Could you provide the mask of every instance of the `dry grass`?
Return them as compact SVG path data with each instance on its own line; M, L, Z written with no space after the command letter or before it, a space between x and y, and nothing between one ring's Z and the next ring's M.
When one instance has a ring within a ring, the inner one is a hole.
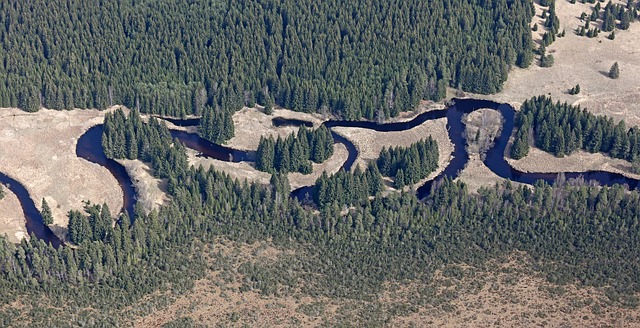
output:
M149 165L138 160L118 159L120 160L115 160L124 166L134 185L138 204L140 204L146 214L159 207L169 201L167 194L167 183L166 179L158 179L153 176L152 170Z
M533 271L523 258L527 258L526 254L516 253L506 262L493 261L487 265L487 269L478 269L467 266L457 266L458 272L463 272L463 277L447 275L441 269L434 275L435 294L434 298L450 299L441 305L420 307L417 312L404 317L397 317L392 321L391 326L412 326L481 327L497 326L502 327L634 327L640 326L640 309L631 309L619 307L611 302L605 295L603 288L598 288L570 285L559 286L548 283L541 274ZM421 284L407 284L390 288L393 292L385 296L389 299L405 299L410 300L420 293Z
M261 135L267 137L271 135L276 139L278 135L283 138L298 130L298 127L281 127L277 128L272 125L272 119L276 117L305 120L313 123L316 128L324 121L319 114L312 114L296 112L285 109L275 109L272 115L265 115L261 106L257 106L253 108L246 107L233 114L234 127L235 133L234 137L227 141L226 145L232 148L243 150L257 150Z
M224 172L233 178L241 181L245 180L262 184L270 184L271 174L257 170L254 166L247 162L234 163L222 161L210 158L197 157L195 150L187 149L188 160L191 165L196 166L202 165L207 170L211 165L217 170ZM289 173L288 177L290 184L292 190L305 186L313 185L318 177L325 171L329 174L333 174L339 171L348 156L348 152L345 146L341 144L334 144L334 154L328 159L322 163L318 164L314 163L312 165L313 173L305 175L300 173Z
M69 111L41 110L36 113L25 113L17 108L0 109L0 159L0 170L24 185L38 207L44 197L52 209L54 220L53 230L59 235L64 235L68 221L66 214L71 209L82 210L85 200L101 204L106 202L115 216L122 206L123 194L116 180L106 168L77 157L75 151L77 141L81 135L91 127L103 122L105 111L91 110L73 110Z
M19 201L16 195L7 188L3 186L4 196L0 201L0 234L4 234L9 242L17 243L24 238L28 238L26 227L26 221Z
M208 326L295 327L337 326L350 325L361 326L372 317L375 324L385 323L394 327L479 327L498 326L502 327L565 326L603 326L630 327L640 325L640 310L620 307L605 296L605 289L572 285L553 285L546 281L541 273L534 271L531 266L532 261L525 253L517 252L505 260L494 260L481 267L462 265L451 265L435 272L431 281L387 282L379 295L371 300L334 299L304 295L296 288L269 296L250 290L241 291L241 287L247 278L239 272L240 264L247 263L262 265L279 261L296 255L293 251L277 249L269 241L257 242L250 245L220 240L213 249L207 248L203 252L210 262L211 268L204 279L196 281L193 292L177 296L166 305L136 318L133 324L137 327L156 327L180 317L189 317L197 324ZM153 297L174 297L157 293Z
M424 123L409 130L397 132L379 132L368 129L349 127L336 127L332 129L336 132L354 143L359 152L358 157L355 162L353 168L359 165L364 169L368 162L377 159L383 147L392 147L399 146L406 147L420 140L430 136L437 142L439 150L439 159L437 173L441 172L450 162L453 145L449 139L446 127L446 118L443 118L424 122Z
M495 139L500 133L503 123L502 115L498 112L491 109L483 108L463 116L463 121L466 125L465 136L467 146L466 149L471 154L483 154L493 146Z
M312 163L312 173L306 175L299 173L289 173L288 178L292 190L305 186L309 186L315 184L315 181L321 176L323 171L326 171L329 175L334 174L339 171L342 166L347 159L349 154L346 148L343 144L334 144L334 153L330 158L319 164Z
M413 119L417 116L423 113L435 110L440 110L448 108L446 107L443 102L435 102L426 100L422 100L418 106L412 111L401 112L397 117L390 118L384 121L386 123L399 122L404 122L409 121Z
M539 172L544 173L567 172L604 171L621 174L634 179L640 179L640 175L632 173L632 164L624 160L612 158L600 153L591 153L583 151L577 151L570 155L559 158L535 147L531 147L528 156L522 159L517 160L506 158L510 165L519 170L525 172Z
M197 152L191 149L187 149L188 162L193 166L197 167L201 165L207 170L212 165L216 170L224 172L233 178L241 181L245 180L262 184L269 184L270 180L270 174L268 173L256 170L252 165L247 162L232 163L211 158L201 157L196 156Z
M640 45L637 41L640 36L640 23L635 21L627 31L616 30L616 40L607 40L608 32L601 33L595 38L582 37L575 34L576 27L585 24L578 19L582 12L590 14L594 4L581 4L578 0L575 5L565 1L556 1L556 10L560 21L561 29L566 29L566 36L557 40L547 48L547 53L554 55L555 63L551 68L542 68L535 63L526 69L513 68L501 93L484 97L494 100L514 104L516 108L526 99L543 94L551 95L554 100L580 105L597 114L608 115L617 120L624 120L630 125L640 125L640 73ZM543 32L541 15L542 9L536 5L536 16L533 20L541 27L537 32L533 32L534 40L538 40ZM612 80L606 76L612 64L617 61L620 67L620 79ZM568 95L567 90L579 83L581 88L581 93L577 95ZM626 1L617 0L613 2L626 4Z
M495 186L496 183L501 184L507 180L500 177L490 170L483 162L479 154L470 154L468 163L460 173L456 180L460 180L467 184L469 192L476 192L481 187L488 187ZM515 186L520 183L512 182Z

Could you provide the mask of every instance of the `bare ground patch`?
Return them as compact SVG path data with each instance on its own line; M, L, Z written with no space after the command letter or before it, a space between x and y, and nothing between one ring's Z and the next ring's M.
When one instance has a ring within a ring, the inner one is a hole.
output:
M29 238L26 227L26 221L19 201L16 195L6 187L3 187L4 197L0 201L0 235L5 235L9 242L18 243L24 238Z
M136 160L118 159L116 161L124 166L134 185L136 192L137 201L142 207L145 213L148 213L154 209L158 209L162 205L169 201L167 194L167 183L166 179L159 179L154 177L152 169L146 163Z
M396 132L378 132L370 129L347 127L335 127L331 129L353 142L359 152L358 157L355 162L353 168L359 165L363 168L367 167L368 162L377 159L383 147L392 147L399 146L406 147L420 140L430 136L438 143L439 155L438 168L435 172L440 172L449 164L453 150L453 143L449 140L446 125L446 118L425 121L424 123L409 130Z
M101 204L106 201L115 217L122 207L123 193L116 180L106 168L77 157L75 151L77 139L91 127L103 122L105 111L87 110L56 111L43 109L36 113L28 113L12 108L0 109L0 166L1 171L23 184L33 199L37 207L41 207L41 200L45 198L52 210L54 221L52 229L59 235L64 235L68 221L66 214L71 209L82 210L85 200Z

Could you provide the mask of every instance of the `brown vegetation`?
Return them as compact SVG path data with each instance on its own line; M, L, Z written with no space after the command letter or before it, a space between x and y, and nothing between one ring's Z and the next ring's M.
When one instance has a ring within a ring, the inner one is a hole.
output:
M19 201L16 195L7 188L3 186L4 196L0 201L0 235L5 235L8 241L15 243L19 243L22 238L28 238L26 227L26 221Z
M257 150L261 135L267 137L271 135L275 138L278 136L285 137L298 130L297 127L286 126L277 128L273 126L272 119L276 117L288 118L309 121L313 123L316 128L324 121L319 114L312 114L296 112L285 109L274 109L273 114L269 115L264 114L262 107L258 106L252 108L245 107L233 115L235 135L225 144L229 147L242 150Z
M87 110L56 111L43 109L36 113L28 113L12 108L0 109L0 159L0 171L10 176L25 186L37 207L41 207L41 200L45 198L52 210L54 220L53 231L61 237L65 234L68 221L66 214L71 209L82 210L84 206L83 201L88 200L94 203L107 203L115 216L122 206L123 193L116 180L107 169L76 156L75 149L78 138L91 127L102 123L105 111Z
M453 143L449 140L446 126L446 118L431 120L409 130L396 132L379 132L368 129L349 127L336 127L332 129L336 132L354 143L359 152L358 157L355 162L353 168L359 165L363 168L367 167L368 162L377 159L383 147L392 147L399 146L406 147L420 140L430 136L437 142L439 150L439 159L437 172L441 172L449 163L453 149Z
M573 5L568 1L556 1L556 11L560 21L561 29L566 31L565 37L559 38L547 48L547 53L554 55L555 62L552 68L542 68L534 63L527 69L514 68L500 93L485 97L494 100L513 104L517 107L526 99L543 94L551 95L554 100L580 105L597 114L612 116L615 120L625 120L628 125L640 125L640 74L636 74L640 69L640 49L637 41L640 36L640 23L632 23L628 30L616 30L616 40L607 39L608 33L600 33L599 37L591 38L577 35L575 31L578 26L585 25L579 18L582 12L590 14L594 4L577 2ZM620 79L610 79L607 75L613 62L618 62L620 67ZM533 21L542 27L541 13L543 9L536 4L536 16ZM582 91L576 95L570 95L567 90L579 83ZM535 40L539 41L544 30L540 28L537 32L532 32ZM615 0L614 3L626 4L626 1Z
M542 274L533 269L532 260L525 253L515 253L502 260L494 260L481 267L462 265L449 265L437 271L430 281L387 282L378 296L368 300L357 300L310 296L303 293L300 287L279 290L271 295L266 295L257 290L244 290L242 286L247 278L240 271L242 265L267 265L295 259L304 250L285 250L276 248L269 242L257 242L250 245L220 240L213 249L207 248L204 253L209 260L210 269L205 278L197 281L192 292L181 295L158 293L126 311L133 316L135 327L156 327L180 318L191 318L195 324L214 326L221 324L237 327L246 326L258 327L375 326L383 324L395 327L418 327L435 326L468 327L596 326L611 325L619 327L640 325L640 310L623 308L606 296L607 287L597 288L574 285L555 285L547 282ZM141 304L155 304L150 307Z
M502 115L498 112L491 109L483 108L463 116L463 121L466 126L465 132L466 148L469 154L478 154L483 155L494 145L496 137L500 134L503 123Z
M133 160L119 159L118 162L124 166L134 185L138 204L141 205L144 212L148 214L152 210L158 208L169 200L167 193L167 183L166 179L158 179L153 176L153 172L149 165L138 160Z
M576 151L575 153L559 158L535 147L531 147L527 156L519 160L506 158L510 165L519 170L525 172L539 172L544 173L567 172L604 171L621 174L634 179L640 179L640 174L632 173L632 163L621 159L615 159L607 156L601 153L591 153L583 151Z

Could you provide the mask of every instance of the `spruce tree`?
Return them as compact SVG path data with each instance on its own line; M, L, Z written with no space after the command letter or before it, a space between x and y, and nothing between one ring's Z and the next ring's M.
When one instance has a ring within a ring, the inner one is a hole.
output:
M53 218L51 210L48 204L44 198L43 197L41 208L42 208L40 212L43 219L43 224L48 225L53 224Z
M615 79L619 78L620 70L619 72L619 67L617 62L615 62L611 67L608 75L611 79Z

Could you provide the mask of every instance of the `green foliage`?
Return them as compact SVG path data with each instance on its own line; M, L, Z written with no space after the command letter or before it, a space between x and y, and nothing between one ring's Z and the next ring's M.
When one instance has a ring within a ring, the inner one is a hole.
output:
M374 196L383 190L382 177L376 165L371 163L363 173L359 166L352 173L341 170L332 176L328 176L325 170L317 180L314 186L314 199L317 205L322 209L326 209L332 206L340 208L340 206L349 205L361 205L367 202L369 196Z
M204 107L203 114L198 127L198 134L203 138L217 144L223 144L234 136L234 123L232 117L233 113L225 110L217 110L210 107Z
M527 156L529 150L528 125L524 124L516 131L514 142L511 147L510 153L510 157L517 160L523 158Z
M203 1L195 5L190 0L129 1L38 1L8 0L0 8L2 45L0 74L6 81L0 88L0 106L36 111L41 105L48 108L104 108L116 103L144 112L181 117L190 114L200 115L205 106L220 106L226 113L257 102L270 108L269 102L299 111L313 111L325 105L336 115L348 118L374 118L376 109L382 108L388 117L413 108L422 99L441 99L447 86L460 86L467 91L489 93L499 91L516 59L531 52L532 43L529 26L534 5L528 0L488 3L461 1L427 3L417 0L398 2L365 0L351 1L228 1Z
M2 184L0 184L0 200L2 200L5 196L5 192L3 188L4 188Z
M268 138L261 137L256 154L256 168L259 170L272 173L277 172L285 173L290 172L300 172L306 174L311 173L312 167L310 161L321 163L333 155L333 148L334 142L330 130L323 125L314 130L309 130L303 126L298 130L297 134L291 134L287 138L283 139L279 137L274 141L270 135Z
M615 289L609 294L617 298L640 291L636 245L640 242L636 227L640 224L640 193L619 187L586 187L576 183L552 186L543 183L515 188L508 183L469 194L464 184L446 179L435 182L432 193L422 202L411 193L395 193L381 197L382 181L376 165L372 164L363 172L358 168L352 173L340 172L330 177L325 174L317 180L316 191L319 212L309 210L288 197L286 175L274 174L271 186L242 183L214 170L186 166L181 156L160 156L156 165L167 168L171 203L147 215L138 212L132 222L125 214L114 226L106 223L108 209L104 206L86 204L85 213L71 211L69 228L70 239L79 246L55 249L34 237L15 246L0 237L0 295L5 303L27 298L40 305L40 299L47 298L71 318L70 325L86 325L88 314L114 326L121 325L122 311L151 293L170 290L176 296L192 288L194 281L226 264L221 261L207 262L203 256L205 248L211 248L221 236L244 243L269 239L279 248L291 248L297 255L293 262L277 262L268 267L248 263L237 270L247 277L242 286L269 295L301 287L301 293L308 295L370 300L387 282L426 278L446 263L485 264L489 260L519 251L526 252L536 259L536 267L555 283L579 281L587 285L608 285ZM138 149L141 157L164 154L178 146L169 138L159 137L167 129L153 120L132 135L141 142L140 131L158 136L158 140ZM107 118L115 132L137 126L135 115L123 120L124 114L113 113ZM573 112L551 107L545 97L522 106L546 105L545 115L569 117ZM32 316L41 326L51 326L59 316ZM528 110L527 115L535 127L534 114Z
M188 165L187 157L182 144L172 140L171 135L166 126L156 119L151 118L148 125L143 123L138 112L133 109L127 118L122 110L118 109L114 112L105 114L104 129L102 140L102 146L107 157L114 158L139 159L150 164L157 176L161 178L173 178L185 171Z
M542 55L540 59L540 66L543 67L549 67L553 66L554 62L554 58L553 55L549 54L550 55Z
M40 211L43 221L44 224L47 225L53 224L53 218L51 210L48 204L44 198L42 200L41 211Z
M576 95L580 93L580 87L578 83L577 85L571 88L568 92L570 95Z
M419 141L405 148L401 147L397 147L389 148L383 147L377 160L377 165L382 175L393 178L397 188L407 185L413 184L426 177L438 167L438 144L429 136L427 139Z
M524 130L532 129L536 146L557 156L570 154L579 148L591 152L603 152L612 157L633 161L640 157L640 129L636 127L626 128L624 121L616 123L610 118L596 116L585 110L581 110L579 106L571 106L565 103L553 103L550 97L539 96L524 102L517 116L516 124L517 134Z
M611 79L615 79L619 78L620 72L619 67L617 62L615 62L611 67L609 71L608 75Z

